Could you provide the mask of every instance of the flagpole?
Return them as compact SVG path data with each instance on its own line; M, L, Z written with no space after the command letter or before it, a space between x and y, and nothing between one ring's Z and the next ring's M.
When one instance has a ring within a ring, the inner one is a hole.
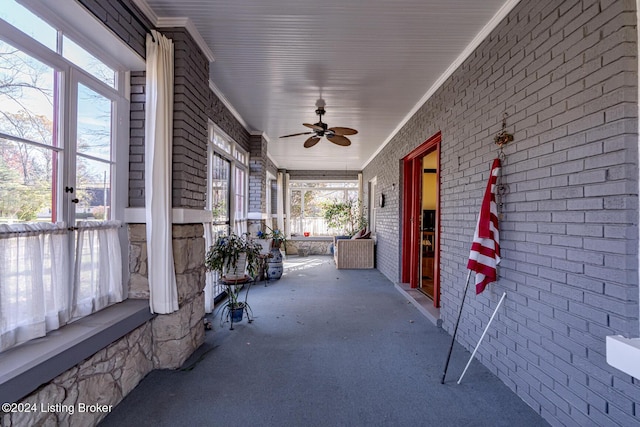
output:
M506 292L504 292L496 307L490 319L473 352L459 379L457 382L458 386L460 384L462 379L466 372L476 353L494 318L503 301L506 296Z
M452 336L451 344L448 353L445 365L443 374L441 380L441 384L444 384L447 371L455 341L455 336L456 336L460 320L462 313L464 303L466 298L466 294L469 286L471 271L469 268L463 295L457 320L454 329Z

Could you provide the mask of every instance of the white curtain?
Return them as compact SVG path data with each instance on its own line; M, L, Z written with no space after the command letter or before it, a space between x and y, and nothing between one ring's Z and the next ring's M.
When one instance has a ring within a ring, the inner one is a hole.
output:
M278 171L277 176L277 191L276 195L277 203L276 209L277 217L277 229L284 231L284 195L285 191L283 180L283 173Z
M120 221L105 221L101 222L81 221L78 226L73 282L72 317L79 318L100 310L123 299L122 266L120 242L118 236L118 230L121 226Z
M290 192L289 194L290 175L287 173L283 174L284 179L283 194L282 194L284 202L284 214L285 232L288 237L292 232L293 224L291 223L290 206Z
M214 302L215 296L214 287L216 283L216 271L207 271L205 277L205 286L204 290L205 306L205 313L211 313L214 308ZM204 223L205 243L205 247L207 251L213 243L214 239L212 227L212 223Z
M173 89L174 58L172 41L153 29L147 36L146 45L146 89L145 142L145 192L148 274L150 293L150 307L152 312L164 314L178 310L177 289L172 249L172 179L171 175L172 165Z
M247 220L245 219L242 219L238 220L234 220L234 223L233 232L238 235L242 235L246 233L247 233Z
M35 338L43 336L49 331L57 329L69 320L70 310L68 233L64 224L39 223L23 224L0 224L0 263L2 270L0 277L0 351Z

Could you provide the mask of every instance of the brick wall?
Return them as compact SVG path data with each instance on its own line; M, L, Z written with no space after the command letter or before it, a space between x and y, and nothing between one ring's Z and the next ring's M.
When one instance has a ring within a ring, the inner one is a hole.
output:
M451 332L458 313L466 274L466 259L491 161L497 155L493 137L500 129L503 113L508 113L507 130L515 134L515 141L506 146L501 182L507 186L500 227L503 260L499 280L480 296L468 296L457 339L468 349L474 347L503 290L508 296L478 354L478 359L553 425L640 425L640 382L608 366L605 359L605 336L615 334L638 336L638 216L637 53L635 1L545 0L537 2L520 2L364 170L365 183L377 175L378 189L386 194L386 206L377 211L378 269L395 282L400 278L400 196L390 188L402 189L400 158L441 130L441 284L443 328Z
M260 135L251 135L250 140L249 182L249 212L266 213L266 184L267 162L267 142L265 138Z
M145 36L147 29L152 28L151 24L135 5L134 0L112 0L108 1L100 0L77 0L98 19L103 22L106 26L143 58L146 58Z
M145 196L144 192L145 182L144 170L145 134L145 95L146 79L145 72L132 72L130 80L131 93L130 112L129 169L129 207L145 207Z
M250 151L250 134L236 118L233 114L218 97L213 91L209 90L209 100L207 110L207 116L224 132L237 143L246 151Z
M209 90L208 81L208 61L199 49L190 34L183 28L163 29L162 33L174 42L174 108L172 188L172 207L203 209L205 205L206 185L208 125ZM131 76L131 111L129 183L130 188L129 203L131 207L143 207L145 180L144 173L145 121L145 72L133 72Z
M209 103L209 62L205 55L201 52L196 43L185 28L162 29L162 33L174 42L174 86L173 169L172 173L173 189L173 206L197 209L203 209L205 205L207 160L208 118L206 109Z

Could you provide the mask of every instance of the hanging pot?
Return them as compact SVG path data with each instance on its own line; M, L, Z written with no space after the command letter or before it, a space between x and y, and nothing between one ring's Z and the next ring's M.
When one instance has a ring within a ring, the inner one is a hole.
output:
M242 252L239 255L235 266L224 267L223 275L226 281L242 280L245 276L245 273L247 261L246 253Z

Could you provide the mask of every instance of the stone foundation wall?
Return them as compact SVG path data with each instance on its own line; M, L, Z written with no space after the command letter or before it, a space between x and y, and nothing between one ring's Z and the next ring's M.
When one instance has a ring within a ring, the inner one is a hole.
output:
M203 224L181 224L172 226L174 261L178 294L179 310L173 313L157 316L152 322L153 346L153 361L155 369L178 368L204 341L204 291L206 270L204 266L205 248ZM145 224L129 224L130 252L129 266L130 270L129 298L149 298L149 285L147 275L147 256Z
M174 369L180 367L186 360L204 341L204 294L205 274L204 259L205 249L203 224L185 224L172 227L174 260L178 290L179 310L170 314L158 316L93 355L78 365L60 375L18 403L36 410L0 415L0 427L45 426L63 425L84 427L97 425L152 369ZM129 298L149 299L145 224L129 224L130 250L130 285Z
M76 426L83 427L97 425L153 368L153 344L151 322L147 322L116 342L101 350L75 367L65 372L18 403L31 410L6 414L0 418L0 426L5 427L40 426Z
M298 239L292 238L287 240L286 247L286 255L331 255L331 247L333 243L333 239L318 239L310 238Z

